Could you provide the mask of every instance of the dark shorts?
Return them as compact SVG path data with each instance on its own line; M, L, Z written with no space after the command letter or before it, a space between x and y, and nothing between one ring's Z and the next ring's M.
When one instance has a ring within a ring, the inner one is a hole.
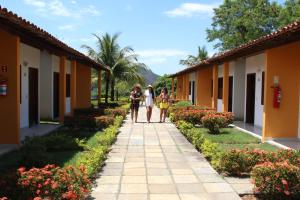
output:
M140 103L138 102L133 102L135 103L131 103L131 110L133 110L138 111L139 109L139 107Z

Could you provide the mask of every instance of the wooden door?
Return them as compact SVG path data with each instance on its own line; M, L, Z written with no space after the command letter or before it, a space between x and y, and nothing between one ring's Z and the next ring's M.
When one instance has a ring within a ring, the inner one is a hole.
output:
M55 119L59 117L59 74L58 72L54 72L53 77L53 118Z
M255 113L255 96L256 78L256 74L254 73L252 74L247 74L247 90L246 95L247 93L246 100L246 123L254 123Z
M38 111L39 107L39 100L38 83L39 85L38 78L38 69L33 68L29 68L29 125L30 127L35 125L38 124L39 120L39 115Z
M228 90L229 88L228 95L228 111L231 112L232 112L233 100L233 78L231 75L229 78L229 86Z

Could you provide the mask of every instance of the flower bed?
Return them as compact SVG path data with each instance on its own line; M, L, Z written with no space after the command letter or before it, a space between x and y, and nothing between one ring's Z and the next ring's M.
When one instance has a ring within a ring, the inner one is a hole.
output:
M220 144L214 143L204 134L200 132L201 128L195 128L193 124L183 121L178 121L176 125L182 133L211 163L214 168L225 175L234 176L251 176L255 185L255 191L267 199L300 199L300 151L290 150L282 150L274 152L270 151L266 151L259 149L247 149L244 143L245 149L236 149L228 150L220 148Z
M268 199L300 199L300 169L299 165L297 166L291 164L287 161L283 162L274 162L276 163L268 162L263 163L255 166L251 174L251 176L255 185L255 191L262 195Z
M32 199L79 199L84 199L88 193L90 188L90 180L93 180L105 161L109 148L115 141L118 133L118 129L121 125L123 121L123 116L118 116L114 117L110 116L101 116L95 119L96 123L106 124L104 130L96 132L87 131L81 128L75 131L82 132L82 135L86 135L86 139L77 139L76 134L68 134L71 130L63 128L56 133L40 137L35 137L26 141L20 151L11 152L1 158L16 158L5 165L0 165L0 169L7 166L6 173L0 175L0 199ZM27 154L26 159L21 159L26 161L25 165L28 170L22 167L17 174L14 170L15 166L22 166L19 158ZM59 163L59 167L52 165L47 165L45 168L45 163ZM53 189L51 180L57 184ZM56 162L51 162L55 155ZM65 159L62 163L60 159ZM47 184L50 180L51 185ZM59 135L65 132L66 134ZM82 166L86 167L83 170Z
M23 199L67 199L76 200L85 199L90 190L91 186L91 182L88 178L85 168L81 165L78 169L70 166L63 168L58 167L54 165L48 165L43 168L33 168L27 171L25 168L21 168L18 170L19 174L17 185L20 189Z

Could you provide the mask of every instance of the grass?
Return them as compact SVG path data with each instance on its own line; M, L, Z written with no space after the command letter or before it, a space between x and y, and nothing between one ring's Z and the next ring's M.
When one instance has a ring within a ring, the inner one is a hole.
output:
M197 128L198 131L207 139L214 143L217 143L220 150L223 150L228 151L232 149L246 149L244 148L253 149L259 149L269 151L275 151L279 150L279 148L275 146L268 143L261 143L260 139L234 128L227 128L221 129L221 133L217 135L209 134L209 133L208 129L204 128Z
M67 151L64 151L46 152L46 156L48 157L52 164L55 164L62 167L65 166L69 165L72 163L76 162L76 159L80 157L80 154L85 151L83 150L71 150ZM19 150L16 150L9 152L0 156L0 173L9 169L10 170L14 170L20 167L20 161L23 155L23 153ZM81 138L79 139L85 138L88 145L95 145L96 143L96 135L98 135L102 133L101 131L95 132L97 131L90 132L92 131L87 131L81 130L83 131L76 131L76 133L71 137L77 138ZM49 135L54 134L58 132L61 134L67 134L71 132L67 131L59 130L51 133L49 133ZM46 136L48 135L44 136L42 137L48 137Z

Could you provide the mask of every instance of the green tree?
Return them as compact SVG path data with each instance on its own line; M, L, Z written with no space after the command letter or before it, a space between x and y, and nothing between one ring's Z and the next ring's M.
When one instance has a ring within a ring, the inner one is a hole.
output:
M165 87L168 89L169 93L170 94L171 94L172 84L172 79L168 77L170 76L166 74L162 76L157 79L153 85L154 86L155 94L156 96L160 94L162 89ZM174 84L174 87L176 87L176 81Z
M209 42L215 41L215 48L219 48L221 50L226 50L231 49L247 42L251 40L255 39L272 32L278 28L280 23L278 19L280 13L281 7L275 2L271 2L268 0L225 0L223 4L218 8L214 8L214 15L212 21L212 25L211 29L207 29L207 38Z
M198 54L196 56L192 55L188 55L187 59L183 60L180 60L180 63L181 65L192 66L201 62L207 59L208 57L208 53L205 46L202 47L198 46Z
M282 9L281 9L279 17L280 27L282 27L286 25L296 21L300 19L300 0L286 0L286 1Z
M111 35L107 33L102 36L94 35L97 39L97 49L93 49L93 48L87 45L82 45L82 47L88 51L88 55L92 58L97 62L109 68L109 79L106 79L107 85L110 81L111 97L111 101L115 101L115 86L117 81L130 81L134 80L140 82L143 78L139 73L138 69L141 67L147 67L143 64L138 62L137 56L134 54L134 50L130 47L121 48L118 42L119 34L115 34L111 36ZM106 88L106 101L107 103L108 90L107 86Z

